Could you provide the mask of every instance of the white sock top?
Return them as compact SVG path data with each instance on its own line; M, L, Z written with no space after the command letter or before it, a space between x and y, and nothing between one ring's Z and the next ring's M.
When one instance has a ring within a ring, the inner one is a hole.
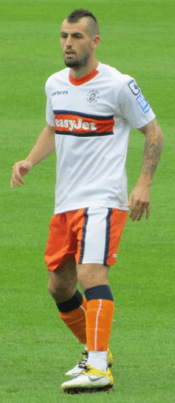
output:
M88 357L87 364L85 365L90 365L90 366L95 368L101 371L106 372L107 370L107 351L90 351L88 355Z

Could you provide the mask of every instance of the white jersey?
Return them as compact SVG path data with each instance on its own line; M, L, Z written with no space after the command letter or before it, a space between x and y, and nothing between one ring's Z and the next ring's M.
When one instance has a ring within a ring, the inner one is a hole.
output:
M127 192L127 180L125 168L129 137L130 127L141 128L154 119L155 115L137 85L134 79L127 75L122 74L114 68L100 63L96 70L81 79L75 79L71 76L69 67L54 74L47 80L46 87L47 100L46 119L48 124L55 127L56 150L57 156L57 172L55 206L55 214L92 206L102 206L127 210L128 197Z

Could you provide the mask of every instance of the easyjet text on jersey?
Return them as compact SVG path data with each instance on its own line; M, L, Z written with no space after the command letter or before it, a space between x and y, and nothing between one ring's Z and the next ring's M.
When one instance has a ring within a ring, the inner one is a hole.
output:
M95 131L97 130L96 123L92 121L90 122L88 122L84 120L81 118L77 118L76 120L68 119L55 119L55 125L56 129L60 128L64 129L68 129L70 131L75 131L79 130L88 131Z

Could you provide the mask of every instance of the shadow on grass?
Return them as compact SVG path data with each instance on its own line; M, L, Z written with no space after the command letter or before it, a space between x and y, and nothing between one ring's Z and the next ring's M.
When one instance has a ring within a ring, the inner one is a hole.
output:
M69 394L80 394L89 393L93 394L91 393L107 392L107 394L111 393L113 390L114 389L110 386L111 387L107 386L106 387L96 388L76 388L66 389L65 388L64 393Z

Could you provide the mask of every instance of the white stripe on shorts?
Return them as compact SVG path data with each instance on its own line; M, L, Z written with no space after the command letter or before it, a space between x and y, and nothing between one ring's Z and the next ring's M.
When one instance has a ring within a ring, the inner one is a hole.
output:
M88 217L85 234L84 245L84 251L83 256L81 262L82 264L89 263L95 263L104 264L104 260L106 252L106 245L107 237L106 239L107 229L107 218L109 215L109 209L105 207L89 207L87 211Z

